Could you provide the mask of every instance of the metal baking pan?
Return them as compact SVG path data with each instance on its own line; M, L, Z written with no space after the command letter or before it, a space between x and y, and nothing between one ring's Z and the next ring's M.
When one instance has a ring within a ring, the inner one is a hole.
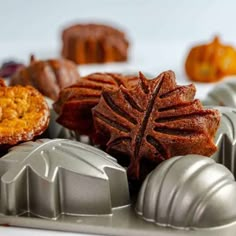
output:
M128 183L125 169L118 164L115 159L97 148L75 141L67 139L42 139L35 142L26 142L11 149L9 153L0 159L0 174L1 178L0 197L0 225L6 225L56 230L107 235L161 235L165 236L178 235L236 235L236 212L235 201L236 197L235 166L234 161L236 113L234 109L217 107L222 113L221 124L216 136L215 142L219 150L210 158L194 155L175 157L165 161L149 174L143 183L137 196L130 196Z
M223 83L215 85L211 91L207 94L206 98L202 101L204 105L209 105L235 107L236 109L236 83L235 79L233 80L229 80Z

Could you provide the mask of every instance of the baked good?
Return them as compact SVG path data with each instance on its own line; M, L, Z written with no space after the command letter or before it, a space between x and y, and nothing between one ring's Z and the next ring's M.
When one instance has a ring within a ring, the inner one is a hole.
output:
M69 27L64 30L62 34L63 47L62 50L62 56L73 61L78 64L96 63L100 63L122 61L126 61L128 57L128 48L129 44L124 33L119 30L107 25L97 24L78 24Z
M120 74L110 73L94 73L87 76L83 77L75 84L64 89L60 92L58 100L53 105L54 109L59 115L57 122L65 127L76 131L81 134L91 135L93 131L93 123L91 110L99 101L101 93L103 89L118 89L120 85L128 88L133 86L137 84L138 80L137 76L124 76Z
M94 140L96 144L106 145L106 151L111 154L123 154L128 157L128 173L131 178L136 179L140 179L140 169L147 168L145 162L151 162L153 168L160 162L174 156L189 154L198 154L207 156L211 156L217 149L214 143L214 137L220 122L220 114L217 110L209 109L204 109L199 100L194 100L195 92L195 86L191 84L187 86L177 86L175 79L175 74L171 71L166 71L150 81L141 73L139 79L140 80L138 85L130 89L121 86L118 90L103 90L100 101L92 110L95 130L96 134Z
M34 56L31 56L30 64L26 67L19 70L14 74L11 80L10 85L30 85L36 88L44 95L52 99L52 100L56 100L58 96L60 90L78 81L80 76L77 70L77 66L72 62L68 60L62 59L37 60L35 60Z
M198 45L193 47L190 51L187 57L185 64L185 69L188 76L191 80L199 82L213 82L217 81L221 79L225 76L232 75L236 75L236 50L229 45L225 45L221 43L218 37L215 37L213 41L208 44Z
M24 66L23 64L15 61L7 61L3 63L2 64L0 68L0 77L4 78L8 78L12 76L15 72L21 68L25 67Z
M49 121L49 109L47 104L42 95L34 88L30 86L18 86L6 87L2 80L0 80L0 144L0 148L5 145L14 145L19 142L31 140L35 137L43 133L46 129L48 125Z

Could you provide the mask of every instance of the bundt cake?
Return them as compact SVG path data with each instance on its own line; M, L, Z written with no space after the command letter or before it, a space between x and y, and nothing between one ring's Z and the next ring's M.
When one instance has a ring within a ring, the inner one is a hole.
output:
M123 32L112 27L107 25L97 24L78 24L69 27L64 30L62 34L63 47L62 50L62 56L73 61L78 64L98 63L115 62L126 61L128 57L128 48L129 44L124 33Z

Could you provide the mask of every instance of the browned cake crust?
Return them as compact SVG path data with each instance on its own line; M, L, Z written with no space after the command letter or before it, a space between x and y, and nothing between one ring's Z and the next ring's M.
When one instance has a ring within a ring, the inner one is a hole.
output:
M211 156L217 149L214 143L214 137L220 121L220 113L216 110L203 108L199 100L194 100L195 93L195 89L194 85L182 86L178 86L175 81L175 74L171 71L167 71L152 80L147 79L140 72L140 80L138 85L133 88L129 89L122 86L117 90L103 90L99 104L92 109L96 136L95 143L106 146L107 153L122 153L129 157L128 175L134 179L140 179L140 170L145 160L150 161L154 167L160 162L174 156L189 154L199 154L207 156Z
M126 61L128 56L128 48L129 44L124 33L112 27L106 25L96 24L77 24L65 29L62 34L63 47L62 50L62 56L73 61L78 64L96 63L100 63L120 61Z
M103 89L108 88L113 90L118 89L120 85L128 88L132 87L137 84L138 80L137 76L124 76L120 74L108 73L96 73L83 77L75 84L71 86L64 89L60 92L58 100L53 105L54 109L59 115L57 122L66 127L70 129L75 130L81 134L91 135L93 128L93 123L91 110L99 101L101 93Z
M61 89L75 83L79 80L79 74L77 70L77 66L72 62L68 60L62 59L38 60L31 58L30 65L24 68L18 70L14 75L11 80L10 85L30 85L36 88L44 95L54 100L56 100Z
M48 125L49 121L49 114L50 114L48 106L42 95L34 88L30 86L25 87L21 86L6 87L2 82L0 88L0 148L5 145L13 145L19 142L32 140L36 136L42 134L46 129Z

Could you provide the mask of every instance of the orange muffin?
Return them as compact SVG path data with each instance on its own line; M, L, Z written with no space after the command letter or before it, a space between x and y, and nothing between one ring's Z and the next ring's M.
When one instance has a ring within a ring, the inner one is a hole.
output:
M201 82L213 82L217 81L221 79L225 76L232 75L236 74L236 50L232 46L228 45L221 44L221 43L218 37L215 37L211 43L202 45L198 45L192 48L189 53L186 60L185 65L185 69L189 79L194 81Z

